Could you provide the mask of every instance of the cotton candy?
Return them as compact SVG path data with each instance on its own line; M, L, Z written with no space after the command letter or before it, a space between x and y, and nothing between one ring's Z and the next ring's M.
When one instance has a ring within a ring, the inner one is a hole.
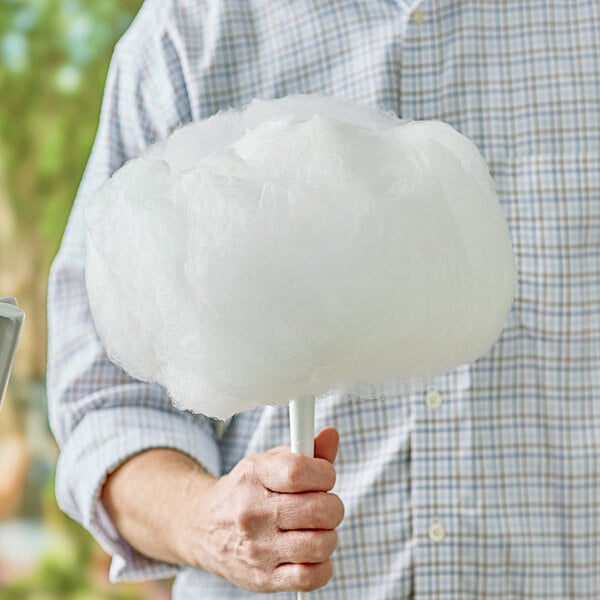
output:
M283 405L291 399L359 388L366 383L406 382L438 375L483 356L500 334L515 293L516 267L506 223L488 167L475 145L448 125L438 121L406 122L385 111L328 97L301 95L274 100L255 100L242 110L230 109L180 129L120 169L95 194L84 210L88 232L86 278L90 305L96 327L111 360L138 379L162 384L177 407L223 419L262 404Z

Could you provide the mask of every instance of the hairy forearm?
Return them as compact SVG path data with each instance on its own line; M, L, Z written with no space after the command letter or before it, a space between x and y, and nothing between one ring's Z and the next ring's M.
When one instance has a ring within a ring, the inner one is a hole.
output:
M185 523L191 521L185 511L193 508L196 512L192 519L203 518L197 513L203 509L199 500L217 480L192 459L183 453L169 449L151 449L131 458L108 477L102 491L102 502L120 534L135 548L142 553L155 559L174 564L192 564L192 558L187 551L192 541L187 539L190 532Z

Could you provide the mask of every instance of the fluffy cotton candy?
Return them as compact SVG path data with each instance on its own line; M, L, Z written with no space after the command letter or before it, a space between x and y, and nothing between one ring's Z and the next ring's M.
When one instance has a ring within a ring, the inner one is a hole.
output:
M85 211L88 230L87 285L95 325L111 359L137 378L164 385L176 406L222 418L261 404L285 404L292 398L321 395L333 390L353 388L367 382L409 381L442 373L482 356L499 335L514 296L516 269L507 227L486 163L473 143L443 122L402 122L391 113L334 99L303 95L269 101L255 100L242 111L228 110L182 129L118 171L97 193Z

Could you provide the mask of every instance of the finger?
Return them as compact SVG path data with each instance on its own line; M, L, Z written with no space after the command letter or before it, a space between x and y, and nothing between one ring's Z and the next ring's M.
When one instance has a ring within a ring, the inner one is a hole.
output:
M276 587L275 591L293 591L310 592L322 587L333 577L333 565L331 559L319 564L282 564L277 567L273 575L274 583Z
M315 564L321 563L329 559L337 546L338 536L336 530L307 530L303 531L296 531L282 532L277 535L277 554L280 563Z
M291 454L288 449L288 453L268 453L260 455L261 459L256 461L255 467L257 476L262 485L271 491L281 493L326 492L332 489L335 484L335 471L331 463L324 459L316 459L297 454Z
M342 522L344 515L344 506L338 495L322 492L315 493L295 494L279 494L276 501L277 523L280 530L286 531L295 530L329 530L337 528Z
M281 445L270 449L266 453L270 455L288 454L291 452L290 447L290 446Z
M320 432L315 439L314 450L314 456L317 458L321 458L333 463L337 454L339 442L339 434L335 428L331 427L327 427Z

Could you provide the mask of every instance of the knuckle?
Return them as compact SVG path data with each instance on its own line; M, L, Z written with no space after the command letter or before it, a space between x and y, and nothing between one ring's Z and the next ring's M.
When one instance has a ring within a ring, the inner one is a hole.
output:
M335 529L340 525L344 517L344 506L340 498L336 494L321 492L311 505L310 509L314 515L318 515L321 528L326 529Z
M315 561L321 562L329 557L330 553L328 540L327 540L325 535L319 535L315 541L313 547L313 557Z
M254 529L257 518L255 507L249 502L238 507L235 516L235 523L240 531L247 533Z
M333 505L332 508L334 525L333 528L338 527L342 522L344 518L345 514L345 507L342 501L338 496L334 494L329 494Z
M317 561L322 554L324 547L322 540L322 536L320 533L312 532L306 536L308 537L304 542L304 555L306 562L312 562Z
M293 489L299 488L304 478L305 468L304 460L299 456L293 455L289 457L287 465L287 477L289 485Z
M301 509L306 516L314 518L318 521L322 519L324 508L323 499L324 493L320 492L316 493L305 494L302 498Z
M306 545L306 555L310 562L322 562L328 559L337 544L335 532L323 532L315 532L311 534Z
M317 558L321 561L327 560L334 551L337 545L337 532L334 530L321 533L317 548L318 552Z
M295 577L295 586L298 591L305 592L310 592L322 587L330 580L333 575L333 567L331 561L329 560L321 564L309 566L310 565L297 565Z
M286 498L282 498L280 495L269 492L267 494L270 501L271 521L278 529L285 520L285 517L288 511L287 507Z
M305 565L297 565L296 574L296 584L298 591L305 592L313 591L319 587L319 585L315 585L315 577L313 576L312 569Z
M321 579L319 583L319 587L323 586L330 581L333 576L334 571L333 567L333 563L330 559L324 563L323 568L321 574Z
M269 577L263 570L259 569L254 569L252 572L250 579L251 579L251 591L258 592L269 592L273 591L273 587Z
M329 490L333 489L335 485L337 477L337 474L333 465L329 464L328 463L328 467L326 477L326 489Z
M239 483L246 484L256 481L257 476L256 471L256 464L252 457L248 457L243 459L236 465L235 469Z
M338 534L336 530L334 530L329 533L329 536L327 550L327 559L334 552L337 547L338 543Z
M254 540L250 540L246 545L246 555L250 560L254 564L258 563L262 557L263 557L264 553L262 549L258 543Z

